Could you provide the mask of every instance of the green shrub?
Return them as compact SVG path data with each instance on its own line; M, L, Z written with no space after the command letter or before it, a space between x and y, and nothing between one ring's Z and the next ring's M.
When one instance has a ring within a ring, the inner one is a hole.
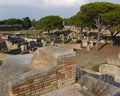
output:
M92 66L92 70L96 72L99 72L99 66L101 65L98 65L93 67Z
M0 66L1 66L3 61L1 59L0 62Z

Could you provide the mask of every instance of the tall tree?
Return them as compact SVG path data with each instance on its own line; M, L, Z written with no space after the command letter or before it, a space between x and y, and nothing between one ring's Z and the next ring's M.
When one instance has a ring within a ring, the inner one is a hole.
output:
M39 22L37 22L35 27L38 29L45 30L43 31L48 31L49 34L50 30L57 29L62 29L63 27L63 22L62 18L61 18L58 16L47 16L45 17L44 17L39 20L37 21Z
M87 19L85 18L87 17L83 16L85 15L80 12L77 13L77 14L72 17L71 17L69 21L71 25L75 25L76 27L80 27L81 29L81 34L83 29L85 27L91 27L92 24L90 23L92 22Z
M25 17L24 19L23 17L23 21L24 29L29 29L32 25L31 21L29 17Z
M111 45L114 45L117 34L120 33L120 4L119 6L117 5L113 5L116 6L116 10L113 10L104 14L101 15L103 21L106 26L110 31L111 35Z
M36 21L34 18L32 21L32 27L35 27Z
M103 25L103 23L101 19L101 15L115 9L115 8L112 3L104 2L94 2L96 3L91 3L83 5L80 10L81 13L85 15L84 16L90 21L94 23L91 23L96 27L98 31L97 43L96 46L97 44L96 49L97 51L99 48L100 33Z

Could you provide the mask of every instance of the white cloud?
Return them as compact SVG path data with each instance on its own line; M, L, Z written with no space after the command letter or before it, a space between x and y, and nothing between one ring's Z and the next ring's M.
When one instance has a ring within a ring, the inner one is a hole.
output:
M49 6L50 8L50 6L59 7L74 7L79 6L87 2L87 0L44 0L44 4L45 6Z
M26 6L41 7L45 8L52 7L74 7L79 6L87 2L89 0L0 0L0 6Z
M38 0L0 0L0 5L3 6L30 6L38 3Z

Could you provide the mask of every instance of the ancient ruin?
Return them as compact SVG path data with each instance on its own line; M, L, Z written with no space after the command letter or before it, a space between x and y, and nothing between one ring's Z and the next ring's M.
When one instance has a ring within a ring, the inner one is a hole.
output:
M108 74L113 76L116 82L120 83L120 73L119 75L120 71L120 59L118 54L118 57L114 57L110 58L107 59L107 64L104 64L100 65L99 71L104 74Z
M40 96L40 95L65 86L70 85L75 83L76 71L76 67L75 52L66 50L60 48L54 47L44 47L39 49L38 49L33 56L31 55L20 55L11 57L5 60L5 61L0 68L0 74L1 76L0 81L1 85L0 87L1 93L0 91L0 96L29 96L27 95L34 96ZM9 66L9 68L7 67L5 66ZM6 81L3 80L7 79L6 80Z

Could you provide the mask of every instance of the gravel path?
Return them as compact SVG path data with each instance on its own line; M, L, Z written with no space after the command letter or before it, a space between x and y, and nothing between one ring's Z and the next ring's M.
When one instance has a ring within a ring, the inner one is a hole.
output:
M106 45L106 46L101 49L102 50L96 51L94 47L92 50L88 51L86 51L86 48L85 48L81 50L76 51L77 55L76 56L78 66L81 67L81 66L88 67L97 65L102 64L107 62L107 58L115 57L118 58L118 54L120 53L120 46L116 46Z

